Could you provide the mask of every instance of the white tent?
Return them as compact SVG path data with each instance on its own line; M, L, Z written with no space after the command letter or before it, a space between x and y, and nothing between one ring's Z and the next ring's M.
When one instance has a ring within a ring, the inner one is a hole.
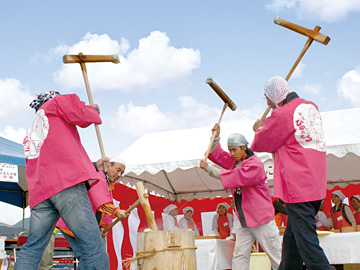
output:
M24 150L22 145L6 139L0 136L0 201L12 205L23 208L23 231L25 224L24 222L25 218L25 209L28 204L28 191L26 179L25 174L25 157ZM1 207L8 208L7 204Z
M138 181L142 181L148 190L164 196L172 200L187 200L207 198L214 198L218 196L227 197L230 193L224 190L220 181L211 177L199 167L200 160L202 159L210 141L212 127L206 127L144 134L121 154L127 164L125 175L121 181L125 184L133 184ZM360 109L350 109L348 110L333 111L321 113L322 117L327 146L328 176L329 189L336 185L343 187L351 183L360 183L360 125L355 124L360 117ZM250 144L254 135L252 128L255 119L243 120L236 123L221 123L221 145L226 148L226 140L229 134L236 132L243 133ZM272 156L267 153L256 153L264 163L270 186L272 185L272 171L273 165Z
M352 109L326 112L322 114L326 142L327 156L328 180L328 189L332 189L336 185L343 188L350 184L360 184L360 121L359 123L360 115L360 108Z

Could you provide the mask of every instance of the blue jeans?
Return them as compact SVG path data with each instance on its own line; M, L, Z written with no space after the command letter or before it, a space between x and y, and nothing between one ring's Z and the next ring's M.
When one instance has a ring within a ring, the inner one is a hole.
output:
M61 216L69 228L74 234L82 255L83 266L82 270L93 270L98 269L105 270L110 269L108 254L105 252L104 245L97 222L88 197L85 183L81 183L72 187L66 189L33 207L31 211L29 234L27 243L22 247L18 258L16 262L14 270L37 270L39 266L44 250L50 238L56 223Z
M303 264L304 262L307 270L330 270L330 266L325 254L319 244L319 241L316 230L315 216L320 208L321 201L311 201L313 202L295 203L287 203L286 207L288 214L288 223L285 231L283 240L282 259L279 270L303 270Z
M81 270L83 268L82 265L82 256L81 251L77 243L75 238L69 235L64 232L63 234L66 239L70 245L72 249L74 257L78 259L79 263L79 267L78 265L77 270Z

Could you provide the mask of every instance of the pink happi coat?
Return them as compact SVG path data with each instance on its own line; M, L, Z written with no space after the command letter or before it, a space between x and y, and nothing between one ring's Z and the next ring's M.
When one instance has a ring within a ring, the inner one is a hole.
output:
M298 98L296 98L283 106L273 110L271 116L265 119L263 128L257 130L251 147L253 151L275 153L274 176L274 196L282 199L288 203L296 203L320 200L326 197L327 177L326 157L323 128L320 114L317 107L314 103Z
M232 158L231 154L222 149L220 143L219 143L213 152L210 153L209 158L212 161L225 169L226 170L221 170L221 180L224 188L226 189L230 188L234 199L235 197L235 188L240 187L242 192L242 210L244 214L247 227L252 227L261 225L273 220L274 220L274 209L272 203L270 190L268 185L266 182L267 177L265 172L264 165L258 157L254 155L244 160L240 168L235 168L236 160ZM240 217L237 210L236 212L240 221Z
M65 189L88 180L99 180L98 174L81 143L76 125L85 128L92 124L101 124L101 119L96 109L82 102L76 94L70 95L59 95L44 103L38 110L24 140L24 146L26 161L26 177L29 193L29 202L30 208L51 197Z
M98 172L99 177L99 181L89 189L88 194L92 208L95 214L101 205L108 203L112 203L113 200L106 181L105 176L103 172ZM60 218L56 224L56 227L60 229L69 229L62 218ZM113 222L108 214L105 214L103 220L107 226L111 224Z

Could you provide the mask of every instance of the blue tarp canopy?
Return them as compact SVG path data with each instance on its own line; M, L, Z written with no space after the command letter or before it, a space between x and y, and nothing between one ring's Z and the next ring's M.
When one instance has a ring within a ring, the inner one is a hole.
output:
M28 204L28 190L26 182L25 173L25 165L26 167L24 151L22 145L6 139L0 136L0 163L3 163L17 165L18 171L18 182L8 182L4 180L0 181L0 201L23 208L25 208Z

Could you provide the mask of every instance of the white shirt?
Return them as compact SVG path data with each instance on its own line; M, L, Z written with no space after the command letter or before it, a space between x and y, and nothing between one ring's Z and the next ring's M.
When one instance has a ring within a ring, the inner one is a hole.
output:
M316 224L317 228L318 228L322 226L326 226L325 227L331 224L331 222L330 218L327 218L325 214L321 211L319 211L316 216L318 217L318 222Z
M168 214L165 214L163 217L163 224L164 230L169 231L175 230L179 230L179 228L175 226L175 221L174 217Z
M179 222L180 229L186 230L190 229L188 227L188 222L186 218L184 217L182 217ZM200 235L195 222L194 221L195 235L195 236L199 236Z

